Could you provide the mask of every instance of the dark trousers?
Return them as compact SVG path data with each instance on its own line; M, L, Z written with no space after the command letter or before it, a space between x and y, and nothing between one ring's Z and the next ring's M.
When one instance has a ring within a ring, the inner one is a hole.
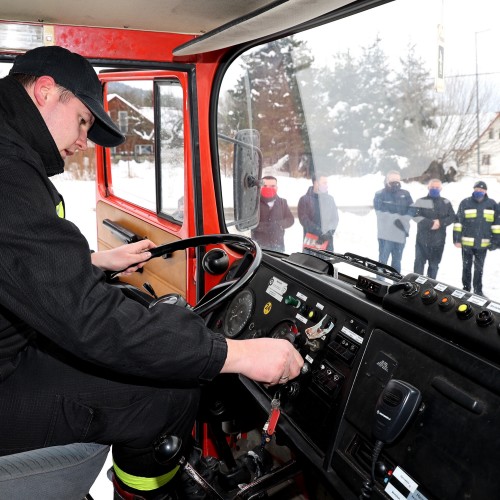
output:
M29 347L18 356L14 372L0 384L0 456L33 449L76 442L94 442L113 445L113 459L121 469L132 475L146 477L157 477L169 471L155 461L153 454L153 443L163 433L170 433L181 437L186 444L189 440L199 402L199 388L165 388L143 380L123 380L127 377L113 376L95 367L91 367L49 346Z
M399 243L392 241L378 238L379 246L379 262L383 264L387 264L389 258L392 254L391 265L397 272L401 272L401 261L405 243Z
M463 264L462 281L464 290L469 291L471 290L471 278L472 280L473 292L482 295L482 279L485 259L487 253L487 249L479 249L462 246L462 256ZM472 266L474 266L474 274L472 279Z
M414 272L424 276L424 268L427 261L428 263L428 267L426 275L431 278L435 279L438 271L440 261L441 261L444 249L444 243L439 246L429 246L418 241L416 241L415 253Z

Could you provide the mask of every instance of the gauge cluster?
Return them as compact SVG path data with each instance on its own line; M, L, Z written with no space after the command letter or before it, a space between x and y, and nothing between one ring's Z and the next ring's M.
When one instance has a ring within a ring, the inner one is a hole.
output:
M305 361L301 375L284 386L281 396L282 404L287 414L296 425L304 429L309 438L320 448L326 445L324 438L334 401L342 391L344 382L349 378L357 353L366 333L366 324L325 297L308 287L306 283L295 280L268 266L263 264L247 287L235 295L227 306L212 317L210 327L215 331L223 333L227 338L242 339L264 337L282 338L292 342L302 355ZM310 426L309 417L312 409L318 416L317 425Z

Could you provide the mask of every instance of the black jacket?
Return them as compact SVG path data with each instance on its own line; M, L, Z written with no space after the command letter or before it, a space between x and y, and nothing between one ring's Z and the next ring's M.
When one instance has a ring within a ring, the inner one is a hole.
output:
M447 198L426 196L417 200L414 205L416 212L415 220L417 223L417 242L430 247L438 247L444 245L446 237L446 227L453 223L455 219L455 213L450 201ZM440 223L439 229L431 230L435 219L438 219Z
M495 201L486 194L483 200L479 202L471 196L461 201L456 216L456 220L453 229L453 237L454 243L461 243L463 247L479 249L487 249L492 243L498 246L500 243L500 224L498 207Z
M294 222L294 218L286 200L277 196L272 207L261 197L260 202L260 221L258 226L252 230L251 235L263 248L283 252L285 251L284 237L285 229L291 227Z
M73 223L58 216L55 210L61 199L48 177L63 170L63 162L55 144L39 112L22 86L10 76L0 81L0 381L14 370L16 356L33 337L42 335L83 360L121 373L168 382L180 381L190 383L211 379L221 370L227 353L225 338L208 331L201 318L184 308L165 305L150 310L123 295L120 290L107 283L103 272L91 264L89 247L84 237Z

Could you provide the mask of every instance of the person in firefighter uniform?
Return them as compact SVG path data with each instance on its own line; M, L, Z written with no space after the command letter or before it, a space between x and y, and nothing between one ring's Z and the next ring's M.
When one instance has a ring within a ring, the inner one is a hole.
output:
M453 228L453 239L455 246L462 249L462 282L464 290L471 291L471 280L474 293L483 296L482 281L484 265L487 251L496 249L500 243L500 221L497 203L487 195L487 184L483 181L477 181L474 185L474 190L471 196L461 201ZM474 274L472 279L472 267L474 267Z

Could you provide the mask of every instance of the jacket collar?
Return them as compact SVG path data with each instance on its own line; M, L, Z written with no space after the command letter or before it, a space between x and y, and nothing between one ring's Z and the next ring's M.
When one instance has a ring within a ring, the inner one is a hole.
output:
M7 126L9 126L30 145L33 150L39 155L48 176L59 174L64 171L64 162L50 133L41 115L29 95L24 88L13 76L8 76L0 80L0 113L3 117Z

